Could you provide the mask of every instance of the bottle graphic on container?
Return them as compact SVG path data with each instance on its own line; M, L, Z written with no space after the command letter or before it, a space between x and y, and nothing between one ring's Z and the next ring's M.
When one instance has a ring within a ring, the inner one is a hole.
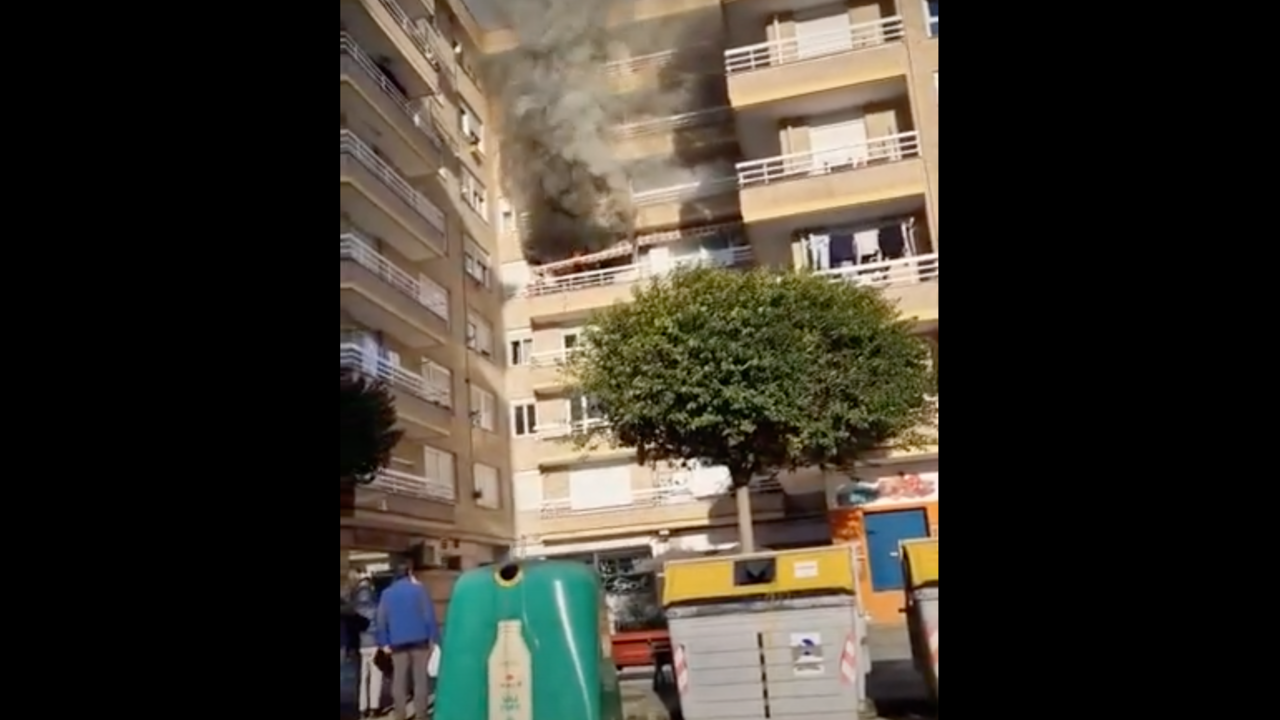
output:
M488 660L489 695L488 708L488 720L532 720L531 654L523 637L521 620L498 621L497 635Z

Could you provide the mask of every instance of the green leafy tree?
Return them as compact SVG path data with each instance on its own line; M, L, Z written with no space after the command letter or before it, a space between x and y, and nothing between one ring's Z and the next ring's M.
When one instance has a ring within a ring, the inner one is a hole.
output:
M742 550L754 551L749 484L753 478L803 466L850 468L858 457L891 441L901 446L923 446L936 422L936 384L926 344L878 291L805 273L741 272L703 268L681 271L636 291L632 302L617 304L593 314L580 351L575 353L567 371L576 391L596 403L608 424L579 435L579 443L604 434L617 444L636 448L641 463L703 461L727 467L735 490Z
M383 384L351 370L341 368L341 432L340 439L341 481L343 485L372 481L375 474L389 463L392 450L403 433L395 428L396 414L393 397Z

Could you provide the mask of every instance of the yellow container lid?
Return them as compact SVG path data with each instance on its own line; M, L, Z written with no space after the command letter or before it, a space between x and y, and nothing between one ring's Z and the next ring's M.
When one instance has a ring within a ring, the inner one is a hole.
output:
M907 570L907 576L908 585L913 588L929 583L938 583L938 538L903 541L901 547Z
M693 602L801 592L827 591L855 594L857 589L852 546L836 545L800 549L669 561L664 564L663 595L664 606Z

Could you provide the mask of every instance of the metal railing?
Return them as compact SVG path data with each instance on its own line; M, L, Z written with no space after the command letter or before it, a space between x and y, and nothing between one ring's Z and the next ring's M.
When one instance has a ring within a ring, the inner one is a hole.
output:
M427 499L451 503L456 502L456 488L454 482L388 469L384 469L377 474L367 487L397 495Z
M355 158L372 173L380 178L387 186L420 214L443 237L445 233L445 222L443 212L429 200L411 186L389 165L374 153L372 149L350 130L340 129L341 153Z
M548 277L532 281L520 291L519 296L529 297L554 294L589 288L631 283L664 273L654 269L650 261L616 267ZM737 246L721 250L709 251L705 254L671 258L667 270L691 266L733 266L747 262L751 257L751 246Z
M727 176L696 181L683 184L632 193L632 203L639 207L678 202L712 196L726 192L733 188L735 184L735 178L731 176Z
M718 107L710 109L695 111L623 124L612 128L611 132L617 139L627 139L645 135L665 132L677 129L706 126L724 122L732 117L730 107Z
M691 503L699 500L686 487L672 486L645 489L632 491L630 501L624 504L587 508L574 508L570 498L543 501L539 508L540 518L545 519L560 517L604 514L629 511L639 509Z
M858 284L884 288L917 284L923 282L939 280L939 257L938 253L927 254L847 267L835 268L819 271L817 274L829 277L833 280L841 280Z
M429 114L425 108L415 110L409 99L386 75L377 65L355 42L347 33L343 32L340 35L340 54L348 57L368 75L405 114L408 118L437 148L441 148L441 140Z
M913 131L884 136L845 146L818 149L761 159L741 162L736 165L739 187L743 188L802 177L844 172L918 156L920 152L918 134Z
M902 38L904 34L903 19L899 16L893 16L879 20L852 25L848 27L801 37L780 38L756 44L729 49L724 52L726 74L731 75L771 67L877 47Z
M363 239L355 233L347 232L340 235L340 258L356 262L447 322L449 321L449 295L447 290L431 279L424 277L417 280L378 253Z
M380 0L380 2L404 32L414 46L433 69L439 70L439 61L434 50L430 47L426 34L418 29L402 8L393 0ZM438 89L433 86L431 90L438 95Z
M543 367L553 367L566 364L569 358L578 348L572 347L558 350L537 352L530 355L529 361L529 365L536 368Z
M658 69L668 64L676 57L677 51L672 49L605 63L605 73L609 76L615 76L650 70Z
M609 426L607 421L601 418L590 418L577 421L561 422L540 426L536 433L538 439L551 439L583 434L588 431Z
M403 368L389 359L368 351L360 345L351 343L340 343L340 366L355 370L380 380L428 402L447 408L452 406L450 385L440 383L439 378L426 378Z

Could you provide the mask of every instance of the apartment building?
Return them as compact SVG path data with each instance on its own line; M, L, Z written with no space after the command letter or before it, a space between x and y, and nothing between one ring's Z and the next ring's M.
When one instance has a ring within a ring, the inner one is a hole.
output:
M560 371L593 310L627 299L636 282L686 263L809 268L833 279L880 287L937 347L939 270L937 61L938 13L936 0L644 0L619 5L615 23L638 23L687 17L695 33L667 32L673 44L659 51L647 48L602 67L616 93L631 92L671 78L673 66L685 80L693 73L707 103L674 115L637 117L612 129L612 144L619 158L676 157L695 171L680 182L633 188L636 234L603 251L534 266L521 255L522 211L499 199L497 251L504 294L502 348L518 550L528 555L647 554L727 548L736 542L734 501L723 494L729 479L721 467L642 467L628 448L602 446L579 449L569 441L574 430L602 421L589 399L570 394ZM895 588L895 539L937 533L937 446L928 451L888 449L868 460L862 479L883 486L874 508L877 541L861 533L868 590L887 594ZM778 547L829 541L826 515L844 478L803 473L761 482L754 502L758 545ZM483 41L486 52L503 52L516 42L508 29L490 28ZM930 482L896 482L925 476Z
M472 567L505 553L514 536L510 490L511 470L504 396L502 300L495 271L496 235L491 223L490 191L497 184L489 151L495 142L486 128L487 100L475 72L480 31L461 4L445 0L341 0L340 63L340 353L341 365L385 381L393 391L402 435L389 467L355 494L354 509L344 514L341 525L342 565L420 546L440 564L457 570Z

